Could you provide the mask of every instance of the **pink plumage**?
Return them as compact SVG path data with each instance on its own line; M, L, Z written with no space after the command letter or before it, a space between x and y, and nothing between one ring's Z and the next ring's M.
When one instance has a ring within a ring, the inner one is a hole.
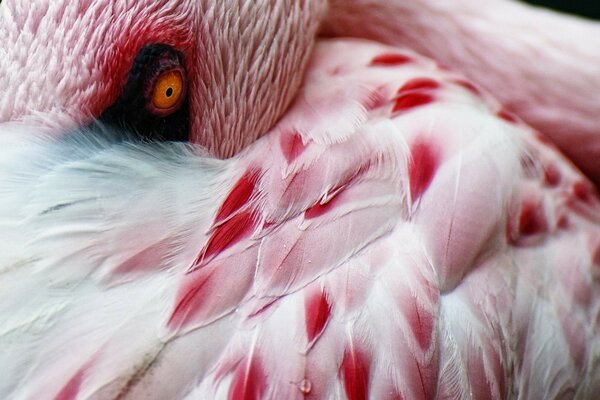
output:
M0 107L5 121L0 124L0 228L7 241L0 245L0 395L16 399L154 398L159 399L416 399L593 398L600 390L600 356L598 263L600 256L600 198L593 184L544 136L466 79L411 51L359 39L317 39L300 82L287 108L262 104L246 105L271 120L277 107L284 110L266 132L260 132L261 119L232 126L216 103L215 110L226 126L250 132L251 143L213 144L228 134L224 128L208 140L210 122L191 116L192 135L203 145L113 140L89 129L65 135L64 110L31 116ZM191 114L199 108L201 96L220 91L195 76L190 76ZM298 19L317 2L284 3ZM200 9L220 20L219 10L200 1ZM63 108L84 107L85 100L68 99ZM222 154L236 148L236 156L220 160L207 153ZM289 93L273 88L281 104ZM24 104L36 105L25 93ZM314 26L305 23L308 38Z

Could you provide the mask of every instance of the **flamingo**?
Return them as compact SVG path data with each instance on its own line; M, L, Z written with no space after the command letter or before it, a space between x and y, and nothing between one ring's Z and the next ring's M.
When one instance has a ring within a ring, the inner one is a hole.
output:
M593 399L600 391L600 287L600 200L593 182L598 182L598 114L600 77L594 43L600 40L597 25L508 1L490 0L488 9L473 1L236 1L32 0L0 3L0 88L0 233L0 396L9 399L427 399Z

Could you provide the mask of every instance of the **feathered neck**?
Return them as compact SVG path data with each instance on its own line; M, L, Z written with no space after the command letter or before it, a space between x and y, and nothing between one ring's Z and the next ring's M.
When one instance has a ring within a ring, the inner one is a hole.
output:
M0 121L24 120L35 125L48 126L58 135L78 125L85 125L98 116L118 98L134 58L143 46L153 43L168 44L184 52L189 76L190 89L191 140L204 146L214 155L221 158L235 154L266 132L285 111L300 85L326 4L323 0L283 0L279 1L201 0L83 0L79 2L35 0L0 3L0 36L4 39L0 45L0 83Z
M266 132L286 110L300 85L326 4L321 0L297 1L293 0L275 1L264 0L249 2L233 0L217 2L210 0L201 0L199 4L202 21L199 25L196 59L192 62L196 88L190 95L194 110L191 140L207 147L210 152L220 157L228 157L235 154Z

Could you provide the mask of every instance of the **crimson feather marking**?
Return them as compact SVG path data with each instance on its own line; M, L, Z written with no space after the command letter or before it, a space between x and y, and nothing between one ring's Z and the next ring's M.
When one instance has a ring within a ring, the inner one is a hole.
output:
M593 186L590 182L581 180L573 184L573 193L577 199L581 200L582 202L586 203L590 202L593 196L594 192Z
M331 316L331 305L328 300L325 291L320 290L305 298L306 330L309 343L312 343L323 331Z
M196 278L186 280L181 290L184 295L180 295L168 321L167 325L171 328L182 325L194 314L194 310L197 310L204 300L209 294L202 290L209 282L215 271L213 270L206 274L202 269Z
M431 374L427 373L427 369L423 371L421 364L415 360L416 369L418 373L419 379L419 386L421 390L417 395L421 395L420 399L425 400L431 397L432 391L427 389L431 389ZM430 383L429 385L426 383Z
M533 235L547 232L548 228L548 224L543 213L543 209L540 209L540 205L527 200L522 206L521 213L519 219L519 231L520 235L525 236Z
M351 342L345 349L341 367L341 375L348 400L364 400L368 399L370 379L371 360L365 351L358 346L356 342Z
M474 351L467 356L466 364L470 379L471 387L473 394L473 398L482 399L494 399L493 388L485 367L483 349L480 347L475 346Z
M560 171L555 164L548 164L544 169L544 184L551 187L555 187L560 184L561 179L561 175Z
M114 274L119 275L124 275L137 272L145 272L156 267L160 262L162 260L164 248L168 246L168 240L164 240L154 244L146 248L141 250L124 261L117 266L114 271Z
M370 169L372 164L370 160L364 163L346 179L321 197L320 200L306 210L304 216L307 219L311 219L319 217L325 214L333 208L340 199L340 194L344 192L350 185L363 175Z
M257 400L261 399L265 392L266 388L266 374L262 366L260 360L256 357L252 356L247 359L246 363L240 363L235 373L229 394L229 400Z
M408 92L397 97L392 108L392 114L395 115L399 114L401 112L408 111L431 103L434 101L434 97L430 93L414 92Z
M304 217L307 219L311 219L319 217L325 214L331 210L335 205L340 197L336 196L346 187L340 187L328 195L330 196L324 196L316 203L305 211Z
M277 300L276 298L268 298L266 299L262 299L264 303L259 306L253 311L248 314L248 319L256 317L269 311L273 309L276 304Z
M188 327L192 323L204 325L211 322L236 308L245 296L251 286L255 271L256 258L258 254L258 245L252 245L245 250L219 260L215 260L187 272L181 283L176 296L175 303L168 320L167 325L170 329L175 330Z
M497 113L498 117L510 123L514 124L518 122L519 121L518 117L511 112L504 108Z
M211 236L208 240L204 250L199 258L196 262L196 265L204 263L207 259L220 253L242 239L247 237L256 229L257 225L256 217L252 211L244 211L232 217L215 228Z
M85 368L81 368L76 374L74 374L71 378L63 387L60 391L55 397L54 400L75 400L79 393L84 376Z
M406 322L403 326L408 327L414 338L414 342L403 344L396 354L408 353L412 355L410 363L406 363L403 367L410 369L411 373L404 373L404 378L409 380L404 395L412 399L429 399L434 397L438 379L438 344L436 340L437 325L437 314L439 299L439 293L427 278L418 272L419 268L415 264L413 268L407 268L406 274L410 274L405 278L410 284L405 284L393 287L395 301ZM416 342L416 346L412 343Z
M413 59L406 55L398 53L388 53L386 54L382 54L373 58L370 64L372 66L384 66L388 67L401 65L409 63L413 61Z
M418 303L417 299L413 295L409 295L409 298L405 298L406 300L412 302L411 307L403 307L402 310L405 310L405 314L409 322L409 326L417 342L422 350L426 350L430 347L433 335L435 324L435 316Z
M597 270L600 265L600 243L598 244L597 244L594 250L591 258L592 262L593 263L595 268L593 269ZM595 280L599 280L597 279L600 278L600 276L595 276L595 272L594 275Z
M260 177L260 170L249 170L239 179L221 206L215 219L215 225L230 217L234 212L240 210L251 198L253 193L255 193L256 185Z
M439 159L438 152L433 145L423 139L419 139L411 146L411 161L409 167L410 188L411 196L413 201L419 198L429 186L436 172L439 165Z
M297 132L293 134L285 134L281 135L280 144L283 153L288 163L293 162L306 148L302 138Z
M482 93L481 91L476 85L469 81L461 79L456 79L452 82L459 86L467 90L478 97L482 97Z
M403 84L403 86L399 89L398 93L399 95L403 93L416 90L437 89L440 87L440 83L430 78L426 78L415 78L410 80Z

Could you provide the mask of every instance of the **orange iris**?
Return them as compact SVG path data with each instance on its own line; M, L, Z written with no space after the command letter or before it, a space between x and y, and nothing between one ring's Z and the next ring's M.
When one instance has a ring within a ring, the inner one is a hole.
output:
M180 72L176 70L166 72L159 76L156 81L152 95L152 103L157 109L166 110L175 107L183 97L184 91L184 85L183 78Z

